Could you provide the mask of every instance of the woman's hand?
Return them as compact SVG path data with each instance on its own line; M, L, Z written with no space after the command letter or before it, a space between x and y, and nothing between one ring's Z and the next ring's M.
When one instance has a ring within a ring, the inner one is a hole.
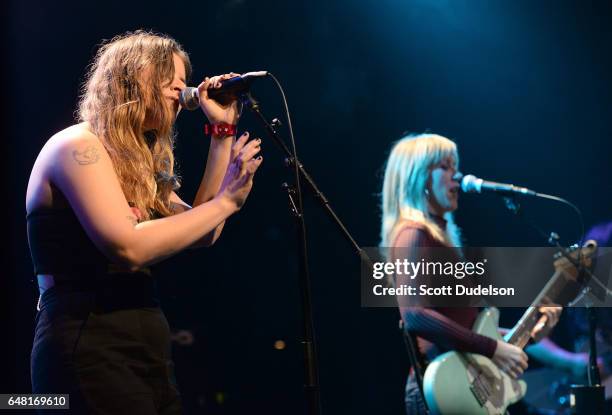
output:
M218 76L206 77L202 83L198 87L200 102L200 106L211 124L226 123L233 125L237 124L240 115L239 110L238 101L236 100L220 103L208 97L208 90L220 88L223 80L229 79L240 75L232 72L231 73Z
M520 348L502 340L498 340L493 360L498 367L509 375L514 378L518 378L528 366L528 358L525 352Z
M543 337L558 323L561 312L563 308L559 306L544 306L538 308L539 312L543 314L534 328L531 333L531 338L538 339L539 337Z
M247 143L249 133L245 132L239 138L233 146L229 165L219 191L217 197L223 198L233 204L238 211L241 208L245 201L252 187L254 174L263 161L261 156L254 158L261 148L261 139L254 139Z

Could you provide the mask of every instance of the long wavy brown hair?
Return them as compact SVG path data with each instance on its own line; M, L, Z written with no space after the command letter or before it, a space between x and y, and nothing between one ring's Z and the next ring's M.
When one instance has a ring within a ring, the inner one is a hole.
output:
M101 140L109 154L127 200L142 212L144 221L155 217L155 212L163 216L171 215L170 197L171 191L180 187L179 179L174 170L174 117L173 110L163 97L162 86L174 78L173 54L180 55L185 65L187 78L191 73L191 64L188 56L180 44L168 36L141 30L120 35L101 44L91 65L82 89L78 112L78 120L89 122L93 131ZM145 125L153 121L155 128L147 131Z

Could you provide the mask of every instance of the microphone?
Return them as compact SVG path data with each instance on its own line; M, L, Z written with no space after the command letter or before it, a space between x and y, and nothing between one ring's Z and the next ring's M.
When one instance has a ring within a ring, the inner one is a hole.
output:
M499 183L491 181L487 181L476 177L473 175L465 175L461 182L461 190L466 193L471 193L493 192L505 194L519 194L533 196L538 196L537 192L534 191L527 188L515 186L511 184Z
M208 97L222 103L231 101L237 98L241 94L249 90L252 83L256 78L264 77L268 75L268 71L255 71L221 81L221 87L214 89L208 89ZM182 108L192 111L199 107L199 93L198 88L192 87L187 87L181 91L179 98L179 102Z

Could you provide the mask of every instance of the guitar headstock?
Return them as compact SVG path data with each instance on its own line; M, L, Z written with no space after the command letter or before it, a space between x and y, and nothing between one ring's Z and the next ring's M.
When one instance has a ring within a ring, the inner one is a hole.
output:
M556 271L568 272L573 276L577 276L577 270L576 266L578 265L584 268L590 268L593 264L593 260L597 251L597 243L593 240L588 240L581 249L576 245L575 245L565 250L565 255L558 251L554 256L554 260L553 264Z

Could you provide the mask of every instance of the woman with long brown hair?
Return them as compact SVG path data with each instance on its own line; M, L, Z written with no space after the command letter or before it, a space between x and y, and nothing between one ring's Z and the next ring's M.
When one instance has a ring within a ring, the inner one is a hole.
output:
M29 244L41 294L31 363L33 391L37 393L66 393L70 395L70 408L77 413L179 413L181 408L171 360L168 324L156 298L154 281L148 266L190 247L208 246L217 240L227 218L242 207L252 187L253 175L262 162L259 139L248 141L248 132L236 139L234 131L239 115L237 102L222 105L209 98L207 92L235 74L206 78L199 86L201 108L214 128L206 168L192 208L175 194L180 184L174 170L173 144L174 138L173 124L180 109L179 96L191 72L189 56L173 38L144 31L137 31L116 37L101 46L87 75L79 108L79 123L60 131L47 141L36 160L29 180L26 202Z

